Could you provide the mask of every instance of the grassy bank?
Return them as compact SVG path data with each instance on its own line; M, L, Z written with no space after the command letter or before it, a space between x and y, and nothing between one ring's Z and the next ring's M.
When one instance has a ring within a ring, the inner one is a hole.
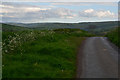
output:
M108 39L120 48L120 41L119 37L120 27L117 28L107 33L106 37L108 37Z
M76 57L77 51L76 51L78 47L84 39L83 35L84 36L88 37L89 36L93 36L93 35L81 30L77 29L58 29L54 30L44 30L40 31L30 30L20 31L10 32L4 31L3 34L3 78L73 78L75 77L76 65Z

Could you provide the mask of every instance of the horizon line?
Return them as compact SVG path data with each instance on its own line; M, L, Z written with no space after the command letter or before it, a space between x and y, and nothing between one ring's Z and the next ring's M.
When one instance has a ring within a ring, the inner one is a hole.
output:
M0 22L1 23L17 23L26 24L30 24L43 23L67 23L65 24L70 23L76 24L79 23L86 23L99 22L116 22L120 20L109 20L107 21L91 21L79 22L32 22L34 23L27 22L29 23L25 22L27 23L21 22Z

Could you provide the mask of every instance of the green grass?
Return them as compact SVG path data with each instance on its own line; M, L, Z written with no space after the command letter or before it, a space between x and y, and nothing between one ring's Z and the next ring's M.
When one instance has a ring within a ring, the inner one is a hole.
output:
M39 31L35 30L26 30L26 29L22 31L13 31L15 32L7 31L3 31L3 37L2 35L3 41L3 74L3 78L74 78L76 74L76 61L77 49L78 47L85 38L83 36L89 37L94 35L88 33L88 32L77 29L65 29L47 30L43 30Z
M117 28L107 33L106 37L108 37L111 42L112 42L120 48L120 42L119 37L120 27Z

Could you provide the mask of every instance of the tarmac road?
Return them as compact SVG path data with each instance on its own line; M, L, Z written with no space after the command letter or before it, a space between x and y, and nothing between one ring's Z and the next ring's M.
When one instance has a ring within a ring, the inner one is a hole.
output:
M84 43L82 49L83 50L78 53L80 54L82 53L82 62L78 61L78 67L77 74L77 78L118 78L118 48L113 45L111 45L111 44L107 39L106 37L89 37L91 38L87 38L87 39ZM78 59L80 57L81 55L78 55Z

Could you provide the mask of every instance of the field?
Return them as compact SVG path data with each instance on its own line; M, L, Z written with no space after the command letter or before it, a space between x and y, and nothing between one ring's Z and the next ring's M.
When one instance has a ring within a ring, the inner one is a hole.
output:
M86 37L95 36L85 31L78 29L61 29L45 30L41 30L25 29L27 28L18 30L16 26L14 26L14 30L11 28L7 29L11 25L7 25L7 28L3 26L3 37L2 35L3 43L3 66L2 64L3 70L3 78L74 78L76 75L76 60L77 50L80 45L85 38Z

